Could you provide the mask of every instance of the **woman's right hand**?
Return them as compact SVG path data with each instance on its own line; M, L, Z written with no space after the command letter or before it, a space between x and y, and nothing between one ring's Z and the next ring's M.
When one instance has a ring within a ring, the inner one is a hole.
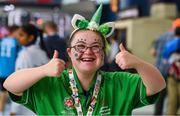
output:
M42 66L43 71L46 76L48 76L59 77L59 76L63 71L65 68L65 62L62 60L58 58L58 54L59 54L57 50L55 50L54 53L53 58L46 64Z

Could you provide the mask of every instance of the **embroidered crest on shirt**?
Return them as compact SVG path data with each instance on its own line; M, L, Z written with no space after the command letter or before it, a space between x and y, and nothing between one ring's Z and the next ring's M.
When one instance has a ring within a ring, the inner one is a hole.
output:
M64 106L67 108L65 109L70 109L74 108L74 102L72 98L70 97L68 97L64 99Z

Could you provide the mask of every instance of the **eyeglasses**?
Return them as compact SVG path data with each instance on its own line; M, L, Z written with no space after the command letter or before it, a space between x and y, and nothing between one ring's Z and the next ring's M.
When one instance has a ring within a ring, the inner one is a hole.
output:
M74 48L75 50L76 51L82 53L83 53L89 48L95 53L101 52L100 51L104 48L102 46L98 45L87 46L82 44L77 44L79 45L75 45L69 48Z

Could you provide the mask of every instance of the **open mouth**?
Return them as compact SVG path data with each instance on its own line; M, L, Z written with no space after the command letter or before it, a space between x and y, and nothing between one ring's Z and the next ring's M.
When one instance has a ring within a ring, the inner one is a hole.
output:
M80 60L83 62L92 62L96 59L94 58L81 58Z

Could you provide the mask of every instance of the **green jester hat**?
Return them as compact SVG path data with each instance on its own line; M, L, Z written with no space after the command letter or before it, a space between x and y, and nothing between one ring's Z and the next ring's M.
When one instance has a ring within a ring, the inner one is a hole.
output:
M72 19L71 22L72 25L75 30L73 31L71 35L73 35L73 32L74 34L77 30L82 29L88 29L93 31L97 31L101 33L104 37L105 41L105 48L106 48L105 50L106 52L109 51L109 47L110 48L108 43L106 39L107 37L111 36L114 31L115 26L114 23L115 22L109 22L99 25L102 14L102 4L101 4L93 16L90 22L87 20L82 16L78 14L75 14Z

